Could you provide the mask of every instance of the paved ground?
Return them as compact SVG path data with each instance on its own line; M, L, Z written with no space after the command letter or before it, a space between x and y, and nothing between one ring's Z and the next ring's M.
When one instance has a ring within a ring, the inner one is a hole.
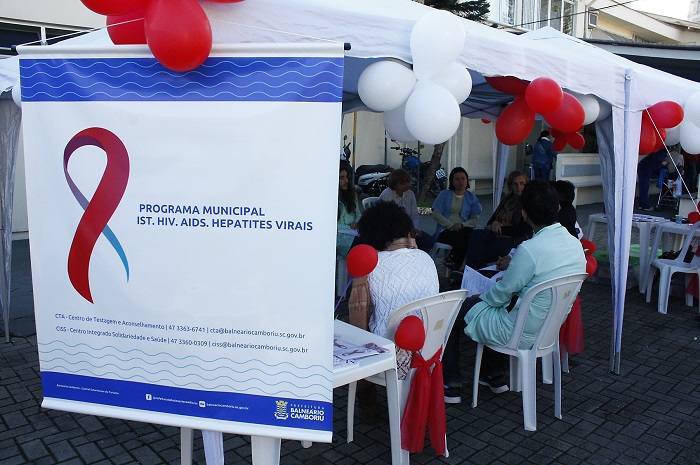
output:
M410 456L413 463L482 464L700 464L700 328L697 309L686 307L680 297L671 297L668 316L657 314L655 300L648 304L635 288L627 291L621 375L608 373L611 332L611 288L603 284L585 283L581 294L585 333L585 352L571 357L571 372L563 376L563 420L554 419L552 386L538 386L538 432L527 432L523 429L521 396L512 392L496 395L482 387L478 409L470 408L474 348L470 342L463 341L463 404L447 405L449 458L436 458L428 444L424 452ZM0 465L21 464L179 464L179 429L171 427L42 409L40 405L42 398L36 342L32 329L31 289L26 241L17 241L14 248L12 297L13 312L11 344L0 343ZM356 417L354 443L345 444L346 388L335 390L334 442L303 449L297 441L283 441L281 464L390 464L388 422L383 401L378 416L371 425ZM251 451L247 437L225 435L226 464L250 463ZM195 434L194 462L205 463L201 435ZM586 223L586 208L579 208L579 219Z

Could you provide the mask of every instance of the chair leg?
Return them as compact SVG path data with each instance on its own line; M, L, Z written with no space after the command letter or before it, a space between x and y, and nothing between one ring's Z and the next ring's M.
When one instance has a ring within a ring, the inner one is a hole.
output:
M522 391L523 413L525 430L530 431L536 431L537 427L536 412L536 358L527 356L521 362Z
M692 274L685 273L684 278L685 276L684 283L685 283L684 292L686 302L686 306L692 307L693 305L693 295L685 291L685 289L687 289L689 284L691 280Z
M193 430L190 428L181 427L181 465L192 465L193 447Z
M561 345L561 362L562 372L569 373L568 353L566 349L566 345Z
M357 383L352 381L348 386L348 397L347 420L347 442L349 443L353 441L354 437L354 416L355 402Z
M543 384L552 384L553 378L552 365L553 367L552 357L551 353L541 357Z
M555 418L562 419L561 398L561 366L560 353L557 347L553 353L554 365L554 402Z
M668 269L660 270L659 288L658 290L659 294L657 310L658 312L663 314L667 314L667 310L670 287L670 283L672 276L672 272Z
M480 369L483 353L484 346L480 343L477 343L476 358L474 368L473 390L472 403L472 408L476 408L478 401L478 393L479 385Z
M511 391L516 392L522 392L522 370L524 369L522 361L518 357L514 356L509 356L510 374L510 383L509 387Z
M649 303L650 301L652 288L653 286L653 282L655 275L656 274L653 266L650 266L650 268L648 274L646 286L646 302Z
M223 433L215 431L211 431L203 430L202 433L203 441L205 452L205 457L207 465L224 465L224 456Z

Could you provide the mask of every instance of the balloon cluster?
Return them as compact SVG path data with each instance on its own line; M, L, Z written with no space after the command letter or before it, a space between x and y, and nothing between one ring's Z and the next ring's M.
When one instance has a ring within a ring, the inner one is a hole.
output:
M107 16L108 34L114 44L147 44L155 57L162 65L174 71L183 72L195 69L204 62L209 55L212 45L212 30L205 12L196 0L81 0L86 7L99 14ZM218 3L236 3L244 0L207 0Z
M592 95L576 95L564 92L557 82L550 78L542 77L529 82L510 76L486 77L486 81L495 89L515 96L515 100L503 110L496 123L496 136L505 145L515 145L524 141L531 132L537 114L541 114L550 127L550 131L555 137L554 150L561 150L568 144L580 150L586 142L578 132L583 126L608 117L612 108L609 104Z
M593 276L596 271L598 267L597 259L592 255L596 251L596 247L594 243L588 239L582 238L581 242L586 258L586 272L589 277Z
M677 136L680 137L680 128L676 129L684 119L684 111L681 105L672 101L661 101L646 109L642 114L639 148L639 154L644 155L661 149L666 145L674 145L678 143Z
M358 83L358 93L363 103L372 110L383 112L385 129L390 138L399 142L412 142L418 140L430 144L446 142L457 131L461 118L459 104L468 98L472 88L472 81L468 70L454 61L464 47L465 31L460 20L449 12L437 10L424 15L414 26L410 38L410 46L413 63L413 69L399 62L386 60L373 63L361 73Z
M666 145L673 145L679 142L684 150L690 154L696 154L700 153L700 92L696 92L689 97L684 106L684 116L682 121L679 126L671 129L667 129L667 140Z

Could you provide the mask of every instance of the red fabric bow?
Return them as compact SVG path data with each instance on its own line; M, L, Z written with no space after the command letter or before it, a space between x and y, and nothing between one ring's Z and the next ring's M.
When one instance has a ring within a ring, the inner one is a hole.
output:
M401 443L404 450L414 453L423 451L426 426L428 426L431 444L437 455L444 455L445 451L446 422L442 365L440 359L442 348L440 348L432 358L427 361L423 359L420 353L414 353L411 364L411 368L416 368L410 388L401 424Z

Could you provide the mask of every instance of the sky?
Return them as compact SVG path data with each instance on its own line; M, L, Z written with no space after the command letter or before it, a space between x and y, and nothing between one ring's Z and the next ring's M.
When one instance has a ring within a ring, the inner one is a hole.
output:
M676 18L686 20L688 15L690 0L638 0L628 4L629 7L642 11L653 13Z

